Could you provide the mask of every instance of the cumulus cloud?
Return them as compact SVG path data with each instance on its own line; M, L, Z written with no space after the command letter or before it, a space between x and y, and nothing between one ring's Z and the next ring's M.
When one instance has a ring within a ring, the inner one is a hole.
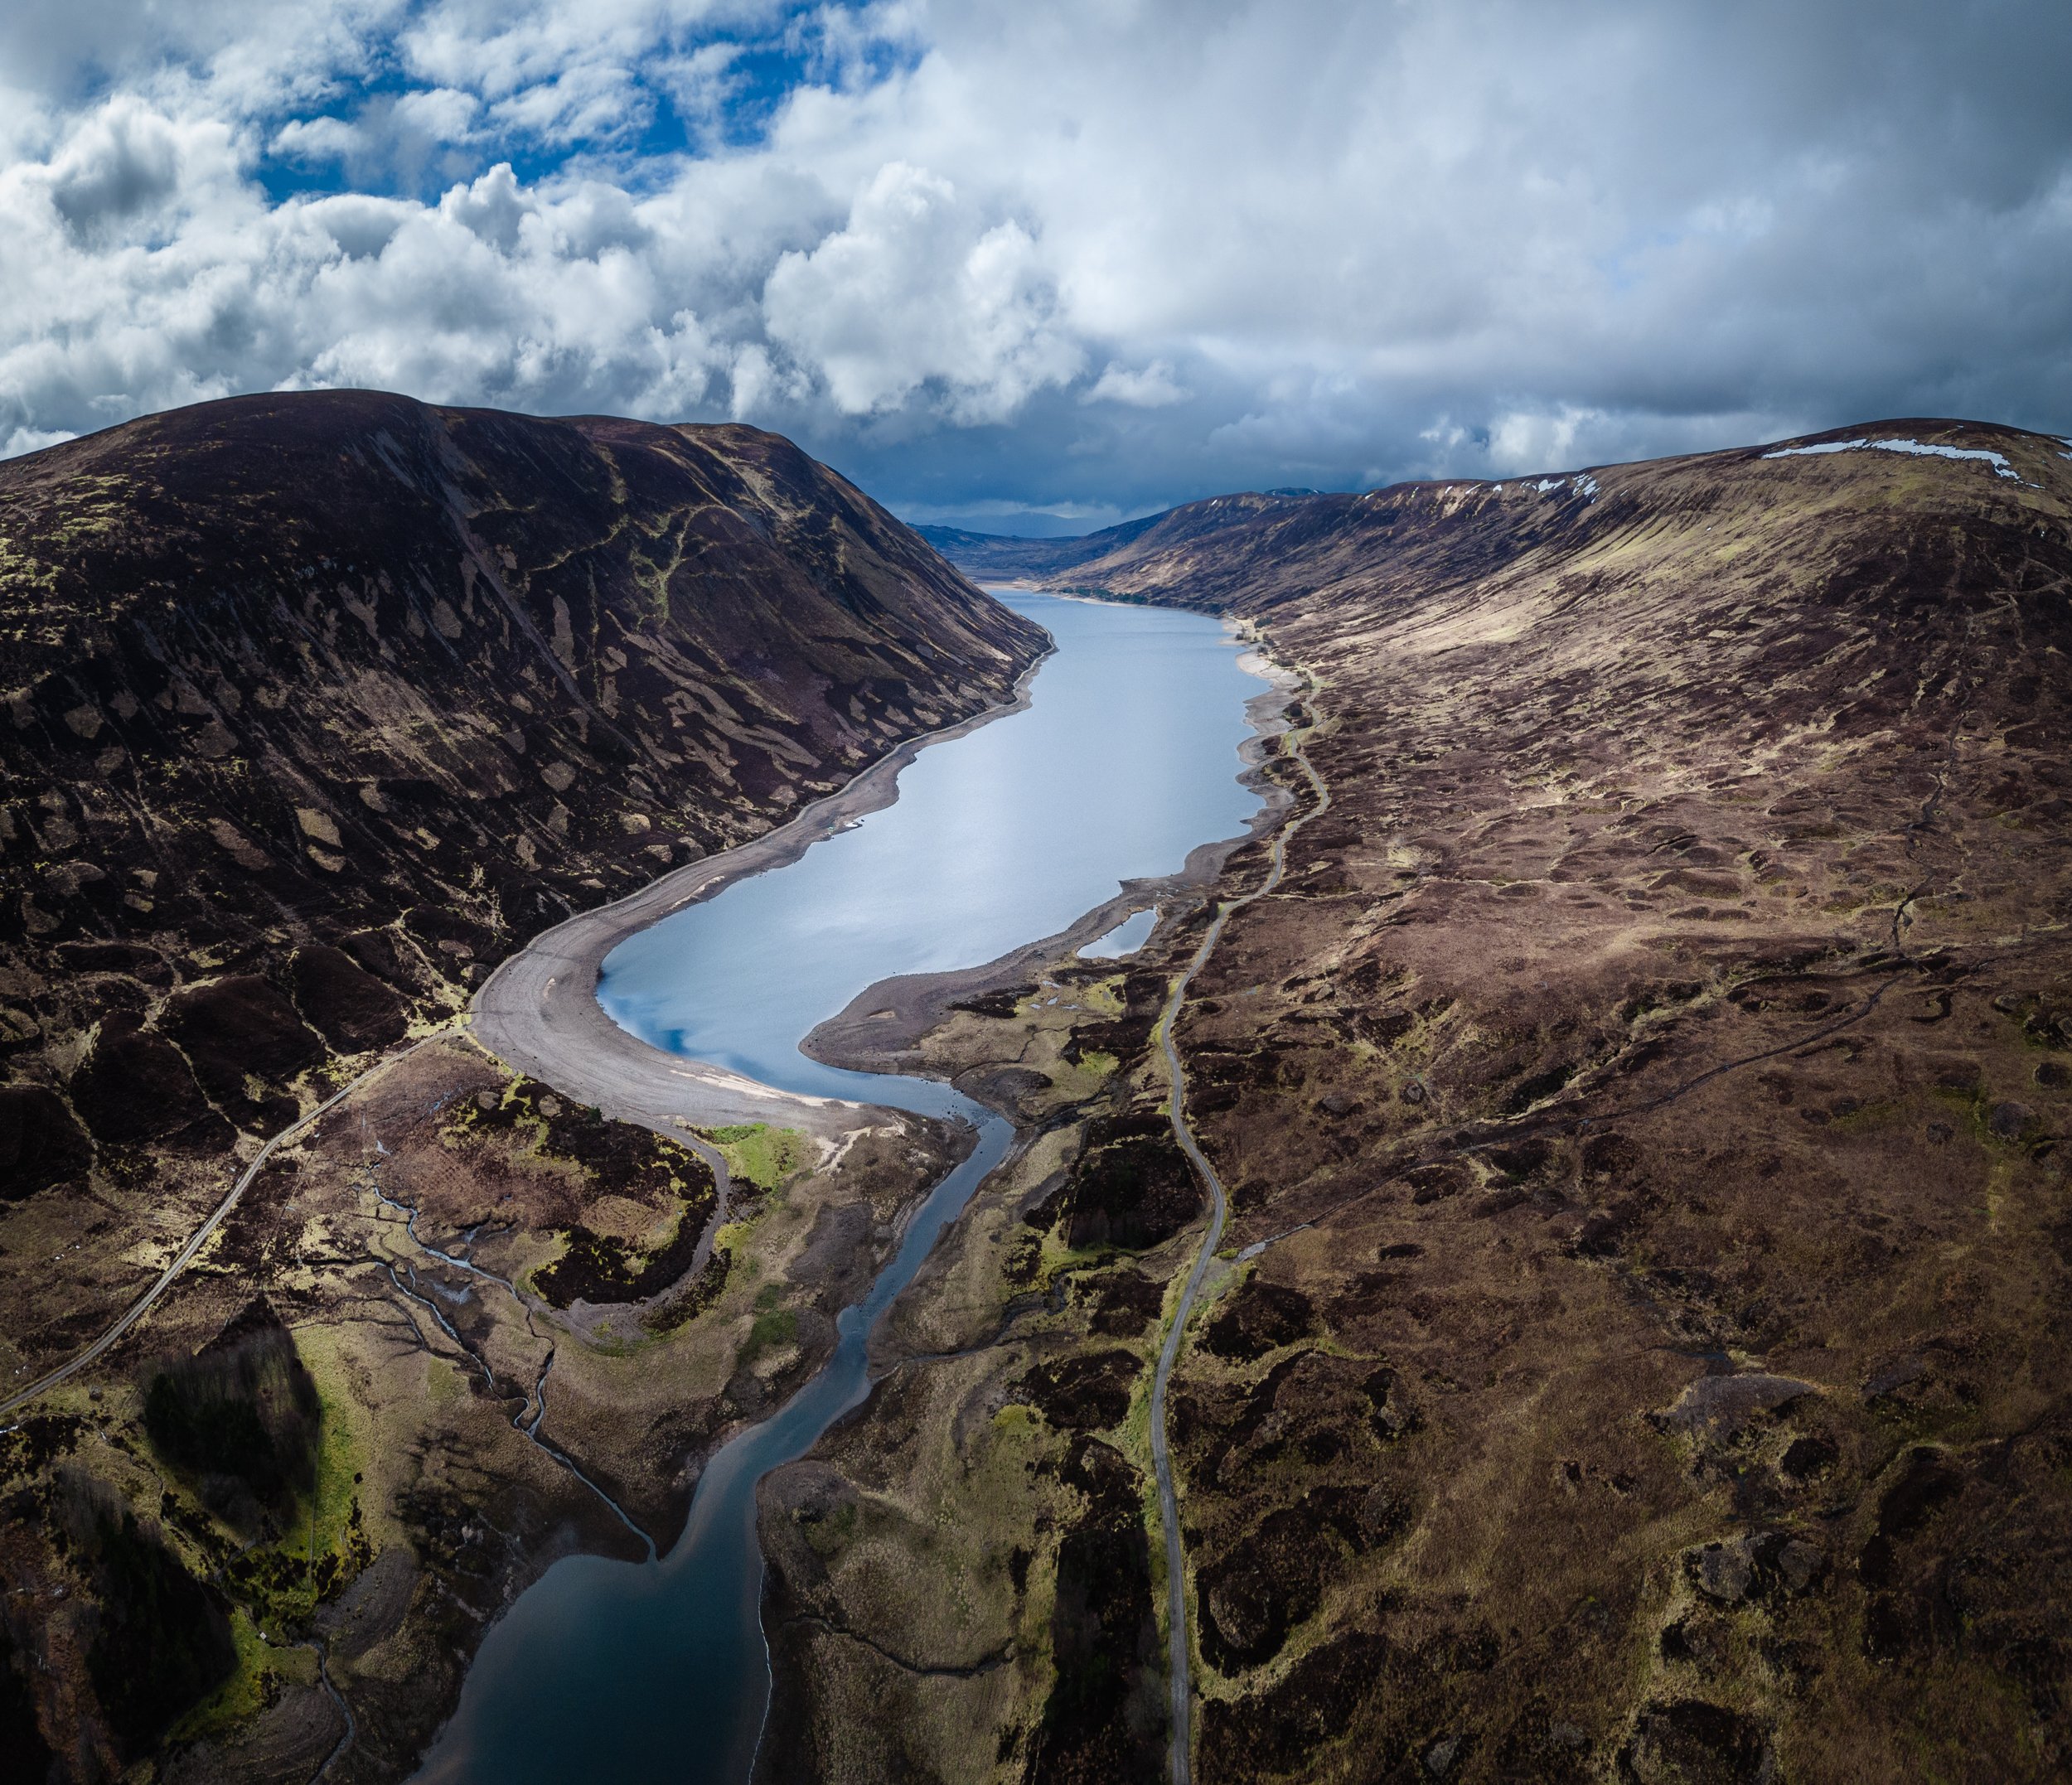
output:
M762 318L770 338L817 374L837 410L850 417L894 409L933 386L936 403L955 423L1007 422L1036 390L1070 383L1085 356L1064 326L1038 244L1015 219L987 225L983 211L960 201L953 185L940 177L898 161L880 169L853 205L846 225L809 250L782 254L762 288Z
M1163 360L1155 360L1145 367L1133 370L1111 360L1082 398L1083 402L1110 401L1141 409L1161 408L1185 400L1189 393L1175 380L1171 365Z
M1242 484L1349 486L1408 475L1519 474L1905 414L1973 414L2057 428L2072 424L2072 14L2046 0L1810 9L1764 0L1700 11L1599 4L1344 7L1327 0L1071 0L1029 8L963 0L25 0L0 18L0 444L14 452L138 413L233 390L370 382L443 400L688 418L735 415L784 429L915 513L1110 515Z

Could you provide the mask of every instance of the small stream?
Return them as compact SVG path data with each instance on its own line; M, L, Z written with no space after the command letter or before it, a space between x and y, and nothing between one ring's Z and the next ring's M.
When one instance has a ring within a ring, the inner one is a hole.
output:
M1115 895L1119 882L1176 872L1193 847L1240 834L1260 803L1238 781L1247 701L1263 690L1219 624L1198 615L997 592L1052 632L1058 648L1036 675L1028 709L926 750L901 774L898 801L813 846L797 862L734 884L627 940L606 961L598 997L617 1023L662 1048L720 1064L783 1089L857 1099L971 1125L975 1149L929 1193L864 1301L841 1311L834 1357L776 1415L736 1436L705 1467L683 1536L664 1558L641 1565L583 1555L557 1562L490 1631L472 1670L457 1711L417 1777L427 1785L617 1785L632 1780L736 1785L748 1778L770 1694L753 1488L762 1474L807 1452L833 1421L867 1395L866 1341L874 1325L1013 1141L1009 1124L937 1081L843 1071L799 1053L802 1037L879 980L976 965L1066 926ZM1142 940L1143 916L1094 945L1120 955Z

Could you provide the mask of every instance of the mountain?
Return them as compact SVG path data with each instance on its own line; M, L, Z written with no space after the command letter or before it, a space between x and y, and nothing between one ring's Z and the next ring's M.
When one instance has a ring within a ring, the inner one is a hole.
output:
M1329 805L1290 759L1272 767L1299 819L1276 894L1234 912L1173 1025L1194 1135L1230 1192L1232 1221L1171 1380L1170 1422L1195 1652L1195 1775L1205 1782L1427 1779L1818 1781L2054 1777L2072 1764L2072 1231L2065 1206L2072 1079L2072 443L1987 424L1903 418L1782 444L1543 477L1188 504L1121 540L1065 542L1043 583L1228 613L1303 679L1289 709ZM1046 1150L984 1193L879 1342L886 1384L868 1411L764 1489L778 1692L771 1777L1053 1779L1164 1777L1163 1544L1141 1414L1171 1302L1203 1232L1172 1212L1191 1175L1162 1130L1169 1086L1151 1024L1217 905L1261 883L1266 844L1238 849L1205 900L1180 904L1127 969L1063 960L957 1010L916 1050L937 1071L1011 1086ZM1117 1062L1092 1095L1082 1062Z
M892 743L1002 699L1038 646L1035 630L974 591L900 524L782 439L743 427L684 428L438 409L389 394L336 391L237 399L144 419L0 466L0 672L12 723L0 728L0 982L16 1133L11 1200L91 1177L95 1148L172 1139L206 1152L293 1113L292 1081L323 1060L396 1038L406 1018L449 1009L505 948L561 916L762 830L795 803L832 789Z
M1112 535L1131 538L1148 523L1139 520L1091 535L1047 539L990 535L936 525L917 525L914 530L937 550L976 580L1020 581L1050 576L1085 559L1098 556L1121 541L1111 539Z
M1290 501L1317 498L1319 491L1281 489L1217 497L1132 520L1090 535L1043 539L991 535L933 525L919 525L914 530L948 559L974 578L1077 587L1072 580L1083 570L1104 571L1110 564L1130 563L1143 550L1156 550L1181 537L1197 537L1276 513Z
M1048 642L863 495L782 438L753 428L529 418L351 391L246 397L149 418L0 465L0 1378L17 1389L79 1350L149 1284L249 1166L250 1188L162 1301L88 1373L22 1408L0 1436L0 1580L24 1615L0 1618L0 1745L23 1773L99 1779L145 1763L209 1781L310 1776L337 1746L337 1779L402 1777L445 1715L487 1619L557 1553L626 1548L631 1521L669 1536L712 1436L818 1360L834 1329L806 1290L797 1345L748 1351L760 1255L727 1294L728 1264L851 1195L883 1197L888 1223L937 1160L941 1138L894 1128L823 1163L786 1139L733 1158L734 1231L701 1272L724 1146L604 1121L443 1030L499 958L546 926L770 828L904 740L1005 700ZM259 1146L380 1059L382 1072L260 1168ZM843 1252L859 1269L874 1255L869 1219ZM786 1178L786 1208L749 1220Z
M1086 535L1041 538L990 535L934 525L919 525L914 530L946 558L974 578L1036 583L1067 577L1080 567L1125 556L1135 542L1180 510L1167 510ZM1245 509L1227 508L1228 519L1272 507L1276 498L1262 496L1217 498L1214 503L1247 505ZM1213 508L1213 503L1190 505L1198 508Z

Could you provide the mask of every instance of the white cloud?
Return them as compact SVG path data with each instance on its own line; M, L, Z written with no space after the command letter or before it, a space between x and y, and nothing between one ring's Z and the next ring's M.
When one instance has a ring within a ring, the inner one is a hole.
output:
M1083 351L1063 328L1038 245L1018 220L987 225L984 212L961 202L949 181L897 161L881 167L854 201L846 224L808 252L790 251L780 256L764 287L762 312L769 337L814 370L843 415L869 415L898 407L927 386L940 391L934 400L953 421L966 423L1006 421L1038 389L1069 383L1083 365Z
M452 143L466 142L472 134L481 104L473 94L452 88L441 87L408 93L397 101L392 115L399 126L434 141Z
M477 238L507 254L517 246L521 226L527 218L539 214L538 198L520 188L508 162L500 163L467 186L453 186L439 201L440 215L461 224Z
M327 116L312 119L292 120L274 133L272 146L275 153L298 162L343 160L358 152L366 143L364 130L345 119Z
M1498 415L1489 429L1488 451L1491 467L1500 476L1567 467L1577 462L1578 442L1601 429L1609 418L1602 411L1565 404L1552 411L1510 410Z
M42 430L17 426L0 445L0 458L10 457L36 451L77 438L76 433L64 430Z
M1110 401L1139 409L1163 408L1184 400L1191 394L1177 382L1169 363L1156 359L1145 367L1133 370L1111 360L1092 386L1083 394L1082 402Z
M1895 0L1871 59L1848 17L1769 0L1701 13L1619 7L1346 7L1327 0L1058 0L1041 8L921 0L828 8L739 0L27 0L0 18L0 435L12 448L207 394L327 382L388 383L430 398L669 416L737 414L786 428L884 492L945 514L985 499L1113 510L1222 486L1348 483L1410 473L1514 475L1899 414L1968 412L2062 428L2072 404L2072 119L2061 102L2072 17L2046 0L2003 0L1990 31L1968 12Z

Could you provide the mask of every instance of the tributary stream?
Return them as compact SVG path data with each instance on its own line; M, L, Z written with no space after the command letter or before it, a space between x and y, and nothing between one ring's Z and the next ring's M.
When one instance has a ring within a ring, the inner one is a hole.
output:
M870 1329L1012 1141L1007 1122L937 1081L839 1071L798 1052L802 1037L879 980L975 966L1059 930L1116 895L1119 882L1176 873L1194 846L1241 834L1260 802L1238 780L1247 701L1263 690L1220 624L1197 615L1000 591L1001 597L1050 630L1058 648L1035 675L1028 708L924 750L900 775L898 801L816 844L792 864L738 882L627 940L606 961L598 997L617 1023L658 1047L725 1066L770 1085L967 1121L979 1130L975 1149L931 1192L864 1301L841 1312L835 1356L781 1411L729 1442L704 1468L683 1535L663 1559L641 1565L583 1555L557 1562L488 1633L457 1710L419 1778L424 1785L620 1785L632 1781L736 1785L748 1777L769 1698L769 1668L759 1616L763 1565L755 1531L755 1482L801 1454L868 1391L864 1347Z

